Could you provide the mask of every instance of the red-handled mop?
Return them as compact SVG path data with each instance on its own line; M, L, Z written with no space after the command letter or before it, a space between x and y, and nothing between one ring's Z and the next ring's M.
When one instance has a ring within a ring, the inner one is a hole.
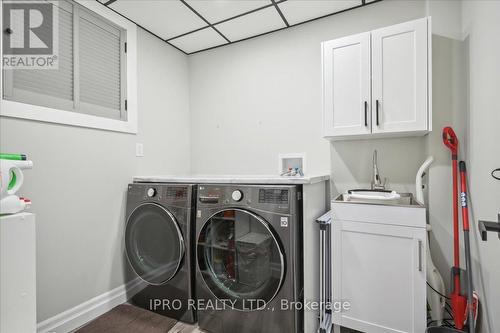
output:
M465 257L467 276L467 313L463 314L467 316L468 330L471 333L475 331L475 316L477 309L477 296L474 295L473 287L470 243L469 234L469 220L468 209L467 188L466 169L466 165L464 161L460 161L459 165L460 177L461 193L460 193L462 212L462 218L464 237L465 253Z
M461 294L460 281L460 254L459 239L458 194L458 186L457 182L458 176L458 164L457 160L458 156L458 146L459 144L457 136L451 127L444 127L442 135L444 144L451 150L452 158L453 190L453 225L454 247L454 263L452 269L453 284L450 299L453 316L456 328L463 329L463 324L465 320L465 314L467 299Z

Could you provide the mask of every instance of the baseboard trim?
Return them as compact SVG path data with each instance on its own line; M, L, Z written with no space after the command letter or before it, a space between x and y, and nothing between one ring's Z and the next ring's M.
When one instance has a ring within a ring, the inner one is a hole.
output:
M95 297L68 310L58 314L44 321L37 324L37 333L69 333L110 310L116 306L125 302L133 295L146 286L145 282L138 278L133 280L110 291Z

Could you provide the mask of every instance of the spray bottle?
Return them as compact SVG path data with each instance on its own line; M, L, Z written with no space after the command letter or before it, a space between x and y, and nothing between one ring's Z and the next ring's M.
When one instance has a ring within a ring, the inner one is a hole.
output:
M9 214L16 213L25 209L27 205L25 204L26 202L15 195L16 193L21 187L24 181L24 178L22 170L33 168L33 161L26 160L26 156L21 154L8 154L0 153L0 186L1 214Z

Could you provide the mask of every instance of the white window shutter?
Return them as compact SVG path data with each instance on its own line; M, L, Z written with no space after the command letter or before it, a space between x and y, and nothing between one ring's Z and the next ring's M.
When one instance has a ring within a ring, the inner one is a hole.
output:
M67 6L58 6L59 28L59 50L58 55L59 65L58 69L41 69L37 70L31 69L25 69L5 70L6 78L11 78L10 94L4 94L5 99L14 101L67 110L73 109L74 91L73 83L74 79L73 64L74 60L73 53L73 22L72 5Z
M78 31L79 41L79 63L80 101L84 112L95 113L102 116L120 119L123 106L122 85L122 54L125 51L122 49L121 30L101 20L86 12L80 11Z

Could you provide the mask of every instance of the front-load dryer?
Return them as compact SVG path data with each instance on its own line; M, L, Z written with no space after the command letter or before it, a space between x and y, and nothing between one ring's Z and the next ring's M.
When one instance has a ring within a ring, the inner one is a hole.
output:
M174 184L140 183L128 184L125 238L125 250L128 261L133 271L142 281L144 288L131 298L131 302L136 305L163 315L188 323L196 323L196 311L192 303L194 299L194 259L192 250L194 226L193 220L196 187L192 185Z
M196 280L198 324L201 330L216 333L294 333L303 332L303 277L301 223L301 186L263 185L232 185L199 185L197 207L196 230L197 271Z

